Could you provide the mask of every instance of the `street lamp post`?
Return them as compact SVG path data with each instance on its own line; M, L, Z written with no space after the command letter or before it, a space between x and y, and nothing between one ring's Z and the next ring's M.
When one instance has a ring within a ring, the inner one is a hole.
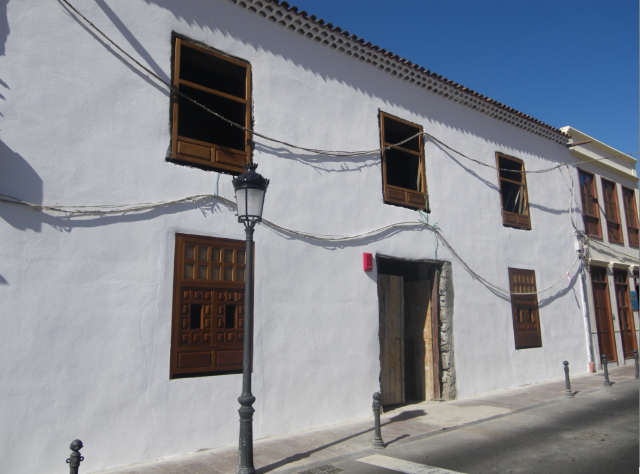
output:
M257 164L244 165L246 171L233 179L238 211L238 221L244 224L246 235L245 309L244 328L243 365L243 391L238 400L241 406L239 410L240 418L239 449L239 460L236 474L252 474L256 472L253 463L253 445L252 422L254 410L252 406L256 399L251 392L252 332L253 304L252 294L253 278L253 235L255 225L262 220L262 213L264 198L269 181L256 172Z

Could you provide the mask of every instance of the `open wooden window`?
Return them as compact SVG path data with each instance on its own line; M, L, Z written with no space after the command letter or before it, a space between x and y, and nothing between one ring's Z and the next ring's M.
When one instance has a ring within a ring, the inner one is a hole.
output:
M627 228L629 246L637 248L639 247L638 211L637 211L635 194L634 190L628 188L622 187L625 213Z
M506 226L531 230L531 225L529 211L526 178L523 161L500 153L496 153L501 200L502 209L503 225Z
M515 343L515 348L520 349L538 347L542 347L536 284L534 271L509 268L509 274L511 297L512 312Z
M382 167L384 202L417 209L426 209L426 181L423 137L420 135L402 144L382 152ZM382 147L387 147L404 141L423 131L422 127L392 116L380 111L380 119L381 141Z
M604 200L605 217L607 225L608 238L610 242L623 244L623 238L621 229L617 196L617 192L615 183L604 179L602 179L602 188Z
M251 122L250 95L250 65L188 42L180 38L175 38L173 84L180 92L223 117L249 129ZM249 133L231 125L195 104L179 94L172 93L172 159L192 163L206 168L238 174L243 172L243 165L250 162L249 149L250 138Z
M583 221L586 234L591 237L602 238L602 235L599 216L598 202L594 175L578 169L579 177L579 181L581 196Z
M242 370L244 325L244 293L246 273L246 242L240 241L176 234L171 357L171 377L209 374Z

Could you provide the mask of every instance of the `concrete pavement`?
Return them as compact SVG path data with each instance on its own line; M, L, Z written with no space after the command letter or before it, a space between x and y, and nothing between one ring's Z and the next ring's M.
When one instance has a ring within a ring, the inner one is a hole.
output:
M544 405L553 403L564 397L565 383L562 377L552 381L505 390L459 400L444 402L432 401L403 406L383 414L381 418L383 440L388 447L398 447L418 440L484 420L494 419L531 410ZM329 473L318 468L348 459L364 458L373 455L384 455L387 450L372 450L371 445L373 437L373 417L366 419L254 441L254 464L259 474L271 473L290 474L312 470ZM102 472L109 474L234 474L237 464L237 446L233 445ZM634 379L635 367L632 360L629 365L609 369L610 379L614 384L613 388L603 388L603 371L571 377L572 387L577 400L598 390L615 390L615 384ZM362 463L363 469L359 472L368 472Z

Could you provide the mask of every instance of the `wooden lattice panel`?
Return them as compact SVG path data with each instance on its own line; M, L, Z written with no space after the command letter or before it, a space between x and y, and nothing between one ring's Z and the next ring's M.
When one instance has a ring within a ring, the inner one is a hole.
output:
M182 374L241 370L244 336L244 291L246 272L246 242L181 235L177 234L176 245L174 304L171 376Z
M515 342L516 349L542 346L537 296L536 291L535 272L529 270L509 269L512 312Z

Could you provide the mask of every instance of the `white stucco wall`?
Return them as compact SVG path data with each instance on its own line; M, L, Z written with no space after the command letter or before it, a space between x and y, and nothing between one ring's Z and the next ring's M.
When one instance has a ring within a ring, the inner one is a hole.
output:
M141 213L103 217L69 218L0 202L0 420L0 472L40 473L63 469L69 441L77 437L85 442L83 473L235 443L238 431L237 398L241 390L241 374L169 380L171 313L175 236L178 232L243 240L244 232L231 210L222 205L177 205ZM464 270L441 244L435 254L433 236L428 230L403 231L335 245L281 235L263 226L256 231L255 318L253 391L256 397L253 435L257 438L371 415L371 395L379 388L377 272L362 272L362 252L416 260L453 260L455 357L459 398L562 376L562 360L571 360L572 374L586 371L587 357L575 266L570 281L539 297L543 348L515 351L510 302L495 295ZM163 201L214 191L217 174L165 162L170 141L168 92L118 56L58 2L8 2L8 30L0 33L5 55L0 56L1 130L0 193L38 204L110 204ZM98 26L151 69L168 78L171 70L171 32L176 32L252 63L254 124L261 133L305 146L337 150L371 149L379 146L378 109L417 123L449 146L491 165L497 151L525 160L526 170L543 169L568 158L567 148L435 95L290 31L225 1L196 2L74 0L74 4ZM425 148L432 223L437 223L449 242L471 267L492 282L508 289L508 267L535 270L539 290L561 278L576 255L568 211L569 189L560 172L527 175L532 231L502 227L496 170L471 164L428 141ZM281 226L317 234L354 235L397 222L417 220L417 212L383 204L379 155L345 159L302 154L258 139L253 157L263 175L271 179L263 216ZM219 194L232 199L231 177L222 174Z

